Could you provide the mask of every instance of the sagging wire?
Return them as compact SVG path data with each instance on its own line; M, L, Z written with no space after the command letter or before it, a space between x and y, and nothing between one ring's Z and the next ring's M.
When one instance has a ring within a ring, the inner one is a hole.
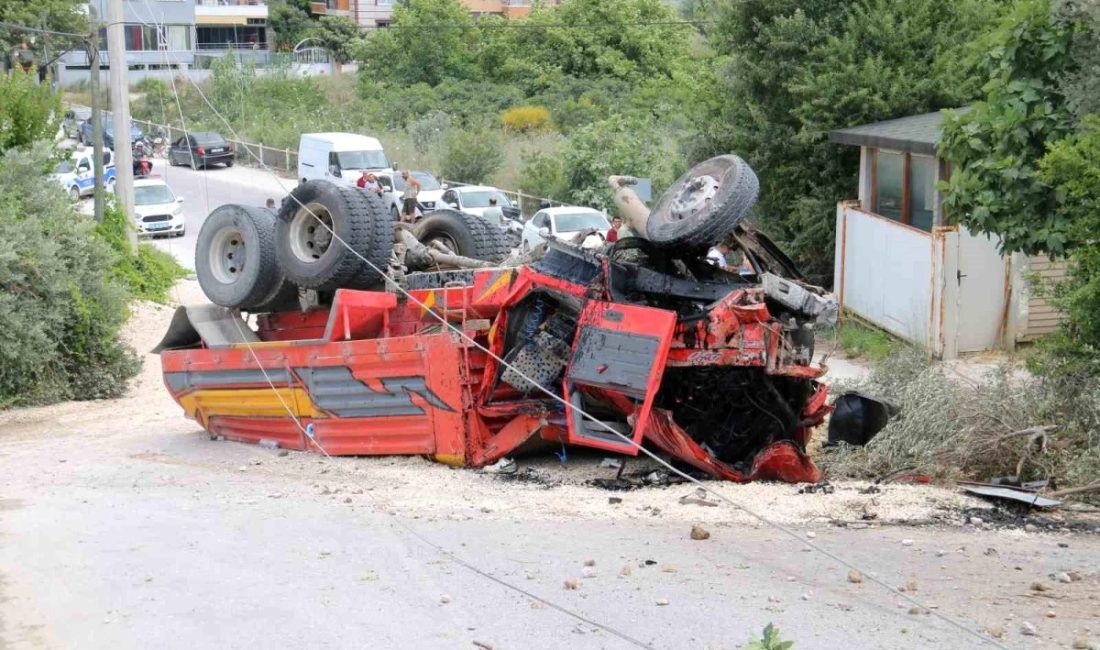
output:
M749 508L674 466L647 448L538 383L518 368L509 363L454 325L402 287L389 282L406 299L440 322L444 329L481 351L531 384L551 399L563 405L567 414L573 411L604 429L662 466L670 472L695 485L730 506L745 513L754 519L780 532L848 569L859 572L867 579L893 595L918 607L923 611L976 639L981 643L1005 650L1010 650L998 641L979 632L934 609L930 609L917 599L898 589L872 573L825 549L813 541ZM209 100L195 79L187 78L207 105L262 168L271 173L287 195L331 234L332 238L382 277L386 277L385 272L347 243L311 209L286 188L277 174L243 142L231 124Z

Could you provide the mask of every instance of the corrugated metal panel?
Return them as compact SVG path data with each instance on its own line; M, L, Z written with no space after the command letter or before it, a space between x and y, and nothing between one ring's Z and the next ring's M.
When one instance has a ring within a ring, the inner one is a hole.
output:
M1019 340L1024 341L1033 341L1044 336L1055 332L1064 315L1048 303L1046 299L1033 293L1029 297L1027 303L1027 321ZM1058 282L1066 277L1067 267L1064 259L1051 260L1046 256L1040 256L1029 257L1027 272L1028 276L1038 276L1044 284Z

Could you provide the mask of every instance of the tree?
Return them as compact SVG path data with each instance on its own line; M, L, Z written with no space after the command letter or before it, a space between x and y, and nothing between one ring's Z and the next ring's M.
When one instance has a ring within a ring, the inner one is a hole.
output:
M0 152L13 148L22 148L40 140L52 140L58 129L61 112L60 96L52 91L48 84L38 84L35 74L14 70L9 74L0 74Z
M946 120L939 152L954 166L946 190L945 209L974 232L998 235L1005 250L1060 255L1067 251L1069 219L1057 209L1056 192L1038 176L1039 161L1046 153L1048 145L1068 134L1073 124L1063 96L1058 90L1058 80L1076 67L1069 53L1074 28L1055 22L1048 0L1025 0L1006 18L986 44L987 54L981 59L979 72L985 80L982 100L974 103L970 111Z
M291 50L298 42L302 40L315 25L312 15L310 0L271 0L268 7L268 23L274 33L276 47L281 50Z
M986 22L1000 10L993 0L860 0L851 4L824 0L761 0L725 4L711 37L719 51L732 57L724 76L724 101L712 103L718 110L707 123L697 157L732 150L753 164L762 184L757 210L761 226L777 239L802 265L805 272L818 283L829 284L832 271L836 201L850 197L857 188L858 151L829 143L829 130L964 104L975 92L959 63Z
M496 136L487 132L464 130L453 131L446 139L445 149L441 165L443 177L453 182L477 184L487 182L503 162L504 156L500 142Z
M89 30L87 15L82 8L87 3L81 0L0 0L0 21L60 32L87 34ZM0 42L6 59L13 50L25 40L38 55L48 45L51 56L56 56L66 49L80 45L80 39L72 37L24 32L6 28L0 30Z
M425 83L434 86L449 77L467 79L474 68L476 49L474 25L467 8L457 0L409 0L394 7L391 28L383 30L374 30L369 36L359 55L363 75L393 80L405 84Z
M361 48L364 35L363 31L353 19L343 16L322 16L309 34L317 38L323 47L329 51L338 63L348 63Z

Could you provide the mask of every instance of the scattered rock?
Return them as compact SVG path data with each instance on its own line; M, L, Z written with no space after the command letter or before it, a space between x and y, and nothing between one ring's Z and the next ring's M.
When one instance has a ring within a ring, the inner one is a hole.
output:
M1073 641L1072 648L1075 650L1089 650L1089 643L1087 638L1078 638Z
M853 569L849 570L847 578L848 582L852 583L859 584L863 582L863 575L858 571Z
M1037 636L1038 633L1036 627L1031 623L1027 621L1023 621L1020 628L1020 633L1026 636Z
M1038 582L1033 582L1030 586L1030 591L1041 592L1045 592L1049 590L1047 586L1042 583Z
M800 596L803 601L809 601L811 598L810 594L806 593L804 593Z
M1024 526L1024 530L1027 532L1035 532L1039 529L1033 524L1029 523Z
M440 603L443 604L447 604L451 602L451 597L445 594L440 597Z
M913 615L918 615L922 613L923 613L923 609L917 606L913 606L908 610L908 614Z
M632 573L632 567L628 564L623 566L619 573L619 575L623 577L629 577Z
M584 561L583 565L587 567L591 567L595 566L596 562L594 559L588 559Z
M678 573L678 569L673 565L665 565L661 570L662 572L667 573Z
M1070 545L1066 542L1058 542L1058 546L1061 548L1068 548L1069 546Z
M984 555L989 556L994 556L999 555L998 551L994 548L992 547L988 547L983 553Z
M1074 571L1068 571L1067 574L1070 578L1072 582L1078 582L1082 580L1082 576L1078 572Z
M711 535L710 532L698 525L693 525L690 532L690 536L692 540L704 540L709 539Z
M350 497L345 497L344 502L349 504L352 503L352 498Z
M994 638L1000 639L1005 636L1005 630L1002 626L996 625L990 625L985 628L986 633L990 636Z
M656 605L661 606L666 606L669 604L669 600L666 598L658 598L656 601Z
M582 568L582 578L593 578L596 576L596 572L594 568L590 566L586 566Z
M579 581L574 578L569 578L564 581L563 585L566 590L577 590L579 587Z
M242 472L247 471L247 467L245 466L239 466L237 469L237 471Z
M1054 575L1054 577L1058 582L1068 584L1073 582L1072 577L1066 572L1059 572Z
M806 533L806 537L810 539L815 539L816 537L816 533L812 531L810 531Z
M620 497L609 497L608 500L609 504L613 505L622 503L623 499Z
M1057 615L1055 611L1051 610L1048 610L1044 615L1048 618L1056 618Z
M974 516L970 516L970 523L976 526L980 526L985 522L982 518Z
M268 495L269 498L276 499L283 498L284 494L277 492Z
M906 584L907 591L912 592L916 592L918 589L918 585L916 579L909 579Z
M899 543L904 546L911 546L914 544L913 540L909 539L904 539Z

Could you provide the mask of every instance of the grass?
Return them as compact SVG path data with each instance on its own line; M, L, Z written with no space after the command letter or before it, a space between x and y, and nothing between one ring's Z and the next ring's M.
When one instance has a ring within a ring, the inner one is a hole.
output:
M847 356L854 359L863 358L873 361L879 361L887 358L897 351L903 344L884 331L865 324L851 317L847 317L837 325L839 344Z

